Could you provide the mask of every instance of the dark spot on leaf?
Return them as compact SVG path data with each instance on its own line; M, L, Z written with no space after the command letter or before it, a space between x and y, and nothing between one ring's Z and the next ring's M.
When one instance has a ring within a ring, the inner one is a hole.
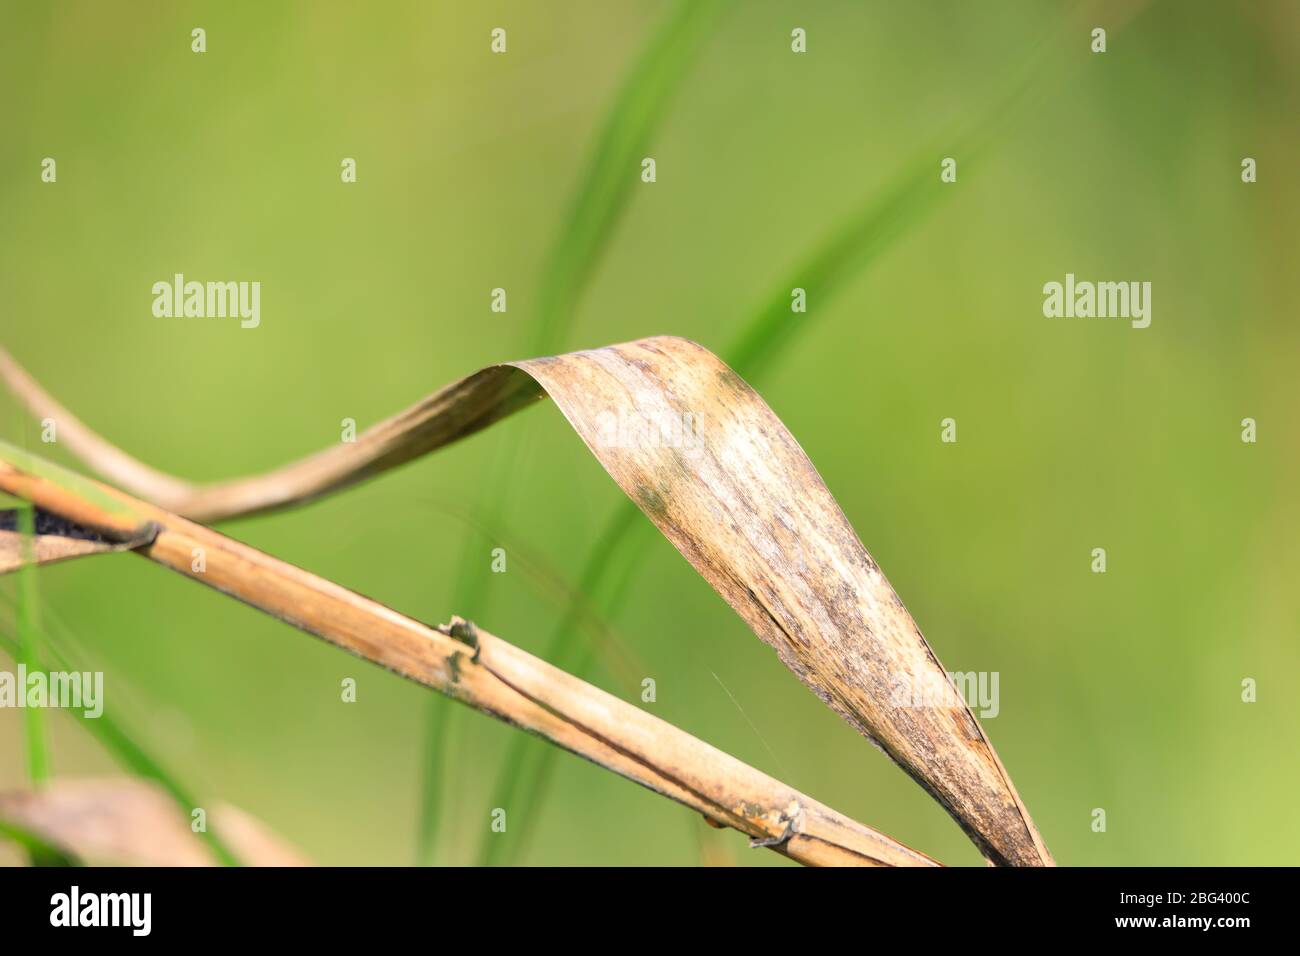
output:
M638 486L636 494L637 500L641 507L652 517L663 517L666 513L666 503L658 492L647 486Z

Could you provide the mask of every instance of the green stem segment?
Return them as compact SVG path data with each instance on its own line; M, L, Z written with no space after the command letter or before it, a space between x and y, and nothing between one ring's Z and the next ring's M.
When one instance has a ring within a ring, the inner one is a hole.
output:
M35 508L24 502L18 509L18 529L21 534L23 565L17 572L17 595L16 624L19 639L14 658L29 672L38 671L41 654L40 625L36 575L38 571L35 561ZM40 707L26 707L23 711L24 736L28 775L33 785L39 787L47 783L50 772L50 762L44 709ZM26 693L26 688L17 688L18 693Z
M74 714L85 728L121 763L137 775L153 780L161 786L187 818L199 804L186 789L119 724L106 711L96 718L87 717L82 711L73 709L70 713ZM226 866L239 866L240 861L228 845L210 828L197 835L206 842L219 862ZM43 649L49 660L58 669L69 672L85 671L48 641ZM17 660L21 659L21 642L0 633L0 647ZM51 668L39 658L34 658L27 666L47 670Z

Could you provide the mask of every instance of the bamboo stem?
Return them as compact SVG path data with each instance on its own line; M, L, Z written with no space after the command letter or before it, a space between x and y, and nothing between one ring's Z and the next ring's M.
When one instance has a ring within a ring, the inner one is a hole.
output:
M937 862L860 823L854 821L677 728L457 618L450 624L430 627L356 593L190 521L0 444L0 488L42 509L110 535L131 536L148 527L153 537L135 553L231 596L370 661L549 741L695 810L714 823L744 832L755 842L809 865L933 866ZM202 553L204 571L194 571L196 553Z

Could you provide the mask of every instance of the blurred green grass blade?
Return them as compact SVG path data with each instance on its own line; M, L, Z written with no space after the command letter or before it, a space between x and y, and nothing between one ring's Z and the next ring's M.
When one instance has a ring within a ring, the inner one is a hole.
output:
M581 632L578 623L581 613L596 613L590 609L600 601L600 593L611 577L611 564L630 549L623 546L634 537L645 539L647 535L634 535L637 529L644 531L649 527L636 507L630 504L627 508L618 508L590 552L574 593L585 597L570 603L552 636L547 650L556 652L556 656L546 655L548 662L564 669L569 663L566 658L576 656L577 648L589 648L594 656L595 649L591 643L567 639ZM491 806L509 808L524 805L516 800L522 794L538 795L540 778L546 774L549 764L545 752L553 748L542 746L529 735L514 735L509 743L505 759L493 790ZM478 856L480 865L493 865L518 857L521 847L518 835L506 840L495 834L482 839ZM516 827L513 834L521 834L532 828ZM604 603L614 603L612 594ZM538 809L541 803L533 803L531 808ZM631 575L623 575L624 584Z
M446 697L434 694L427 701L421 768L421 798L416 841L416 858L419 865L434 865L440 844L438 829L444 816L447 796L444 780L448 767L455 765L451 753L460 737L454 731L461 717L460 708L451 707ZM505 498L518 454L518 443L510 436L501 444L481 486L476 524L467 530L463 540L452 606L470 609L481 621L486 611L490 574L485 571L487 553L492 542L482 529L496 525L499 511Z
M547 257L542 276L533 334L525 355L543 355L558 351L572 324L581 295L609 244L609 239L639 180L638 164L712 26L728 0L678 0L625 78L608 110L585 165L559 237ZM449 761L446 753L457 737L449 730L459 714L437 695L428 701L426 740L422 768L420 815L417 830L417 861L425 865L434 862L444 801L441 790ZM487 540L477 533L467 534L459 566L463 572L452 603L482 618L487 612L487 573L480 558ZM506 437L500 456L484 482L480 510L483 525L495 526L509 489L506 481L518 456L517 438Z
M194 808L200 805L182 785L119 724L105 711L96 718L87 717L83 711L74 709L69 712L123 765L137 775L156 781L167 793L188 818ZM210 826L206 831L198 834L209 846L221 864L227 866L240 866L236 856ZM45 647L46 659L52 661L57 669L67 672L86 671L47 641ZM20 649L18 641L0 633L0 647L16 659ZM39 661L29 665L45 670L52 669Z
M935 203L940 191L935 162L928 158L910 163L910 172L897 179L876 202L869 204L860 214L840 227L813 255L775 290L768 302L743 329L723 355L730 366L752 384L763 376L791 339L804 332L811 321L849 279L858 276L865 267L890 248L893 243ZM798 315L791 313L791 290L797 286L806 289L810 311Z
M30 672L40 671L38 663L41 657L40 622L36 576L39 570L35 562L35 508L25 501L17 508L18 528L21 539L23 566L17 570L17 592L16 625L18 639L15 660ZM28 775L33 785L39 787L49 779L50 761L44 707L26 707L23 711L24 740ZM26 688L18 688L19 693L26 693Z
M605 560L607 551L598 545L589 558L588 567L576 587L567 586L559 572L548 572L555 582L549 596L555 597L564 622L561 626L566 631L587 632L587 642L577 642L577 646L592 649L593 656L599 648L612 642L624 643L597 608L594 584L604 576L592 566ZM550 747L529 747L535 741L530 735L518 734L510 738L498 796L492 806L509 806L520 779L530 775L524 765L524 761L532 762ZM456 742L454 726L459 717L459 709L446 710L439 722L429 728L431 746L425 752L424 773L431 775L440 772L443 761L429 758L435 754L445 755ZM619 536L642 525L638 509L630 508L621 512L623 520L605 531L612 552ZM472 530L486 540L505 543L498 529L475 524ZM513 561L518 561L525 549L517 545L507 547ZM502 845L500 840L490 840L484 848L487 853ZM443 805L439 794L435 791L433 795L435 810ZM462 520L474 523L474 518L457 515ZM590 581L592 589L585 587Z
M611 104L582 174L562 233L548 257L539 294L538 315L529 355L545 355L559 348L571 324L582 292L609 246L609 238L638 181L637 171L645 150L722 8L724 0L680 0L642 53Z
M76 856L48 842L38 834L12 823L0 819L0 839L6 839L21 846L28 855L31 865L35 867L78 867L83 865Z
M960 157L963 176L967 178L988 150L994 147L1013 120L1038 100L1048 97L1053 86L1049 72L1062 66L1053 39L1065 35L1077 16L1077 9L1066 15L1055 33L1045 34L1027 54L1016 62L989 110L945 141L935 141L916 153L874 197L868 199L853 216L841 223L772 294L761 310L743 327L722 356L737 373L753 384L765 373L785 345L821 313L821 308L850 281L856 278L945 197L956 191L939 180L939 158L948 155ZM808 295L808 312L795 315L790 310L791 289L802 286Z

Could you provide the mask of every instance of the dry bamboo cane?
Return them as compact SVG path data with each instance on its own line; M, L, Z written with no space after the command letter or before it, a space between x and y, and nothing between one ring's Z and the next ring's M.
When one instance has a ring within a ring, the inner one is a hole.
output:
M365 597L216 532L0 443L0 489L112 540L148 541L133 551L405 677L446 694L478 710L535 734L703 814L712 823L742 831L755 845L768 847L806 865L937 866L936 861L852 820L654 716L564 672L461 619L432 628ZM204 571L194 571L196 553L202 552Z

